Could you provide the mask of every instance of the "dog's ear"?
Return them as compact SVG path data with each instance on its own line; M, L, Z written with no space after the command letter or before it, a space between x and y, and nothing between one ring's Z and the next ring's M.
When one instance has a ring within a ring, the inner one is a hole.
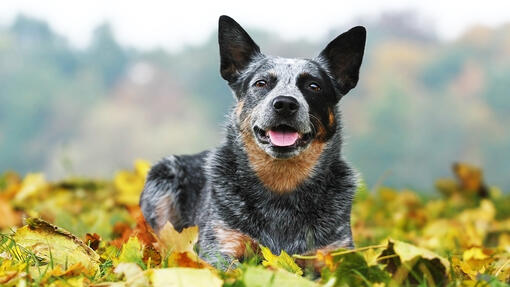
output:
M234 82L237 78L242 70L247 67L252 58L260 53L260 49L243 28L234 20L228 16L223 15L219 19L219 27L218 38L220 53L221 65L220 69L222 77L230 83Z
M341 94L343 95L347 94L350 90L356 86L359 76L359 71L362 61L366 38L366 32L365 28L361 26L357 26L342 34L337 37L327 45L327 47L319 54L319 59L326 62L330 71L335 78Z

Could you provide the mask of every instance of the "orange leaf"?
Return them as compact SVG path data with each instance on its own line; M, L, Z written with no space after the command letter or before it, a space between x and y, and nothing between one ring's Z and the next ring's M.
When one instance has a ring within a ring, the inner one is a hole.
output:
M168 257L169 266L178 267L200 268L205 268L209 267L209 265L203 261L195 254L193 254L189 252L173 252L169 258Z

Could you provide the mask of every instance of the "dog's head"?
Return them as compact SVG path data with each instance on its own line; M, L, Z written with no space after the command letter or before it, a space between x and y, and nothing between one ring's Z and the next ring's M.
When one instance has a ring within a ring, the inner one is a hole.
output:
M365 46L366 30L362 27L356 27L340 35L326 46L316 59L292 59L268 56L261 53L257 45L240 25L228 16L221 16L219 20L219 41L222 77L227 80L237 99L236 120L242 130L251 134L260 148L272 158L282 159L296 157L308 148L313 141L326 142L331 138L337 129L338 120L335 107L341 97L356 86Z

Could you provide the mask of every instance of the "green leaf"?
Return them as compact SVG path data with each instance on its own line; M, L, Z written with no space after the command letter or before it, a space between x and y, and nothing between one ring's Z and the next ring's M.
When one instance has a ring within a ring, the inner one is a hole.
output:
M445 283L448 277L448 271L450 267L448 260L427 249L421 248L405 242L389 239L387 248L381 253L379 258L381 263L386 264L386 270L393 274L393 279L396 283L400 284L406 281L412 284L421 283L426 283L430 286L437 286Z
M389 282L390 278L389 274L377 265L369 266L363 256L359 253L348 253L343 255L334 257L337 268L332 272L327 269L323 269L322 275L323 281L328 281L328 278L335 277L336 285L334 286L369 286L373 283Z
M281 268L290 272L294 273L302 276L303 272L299 266L295 262L286 252L282 250L279 256L274 255L268 247L261 246L261 251L265 261L262 262L263 266L270 266L276 268Z
M318 284L300 276L296 274L288 272L284 270L280 269L273 271L261 267L257 267L247 266L243 274L243 281L245 287L264 287L268 286L281 287L317 287Z
M142 247L137 237L130 237L126 243L122 246L122 250L120 255L119 258L119 262L125 262L142 263L143 265L143 259L142 261L143 256Z

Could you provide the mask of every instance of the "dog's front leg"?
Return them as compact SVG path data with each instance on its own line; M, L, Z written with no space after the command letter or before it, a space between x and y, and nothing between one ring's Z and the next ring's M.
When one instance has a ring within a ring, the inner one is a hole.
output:
M204 226L202 228L199 241L199 252L201 257L208 262L218 268L224 270L235 267L236 262L257 253L259 248L256 240L241 232L227 227L221 221L215 220Z
M322 256L326 256L326 255L339 249L353 249L354 247L351 232L346 233L340 233L337 237L338 239L331 243L327 245L311 250L303 255L317 255L321 254ZM310 268L314 270L318 274L320 273L325 264L324 258L318 258L313 260L299 259L296 260L296 263L303 268ZM341 227L343 228L339 228L339 231L345 228L346 227Z

